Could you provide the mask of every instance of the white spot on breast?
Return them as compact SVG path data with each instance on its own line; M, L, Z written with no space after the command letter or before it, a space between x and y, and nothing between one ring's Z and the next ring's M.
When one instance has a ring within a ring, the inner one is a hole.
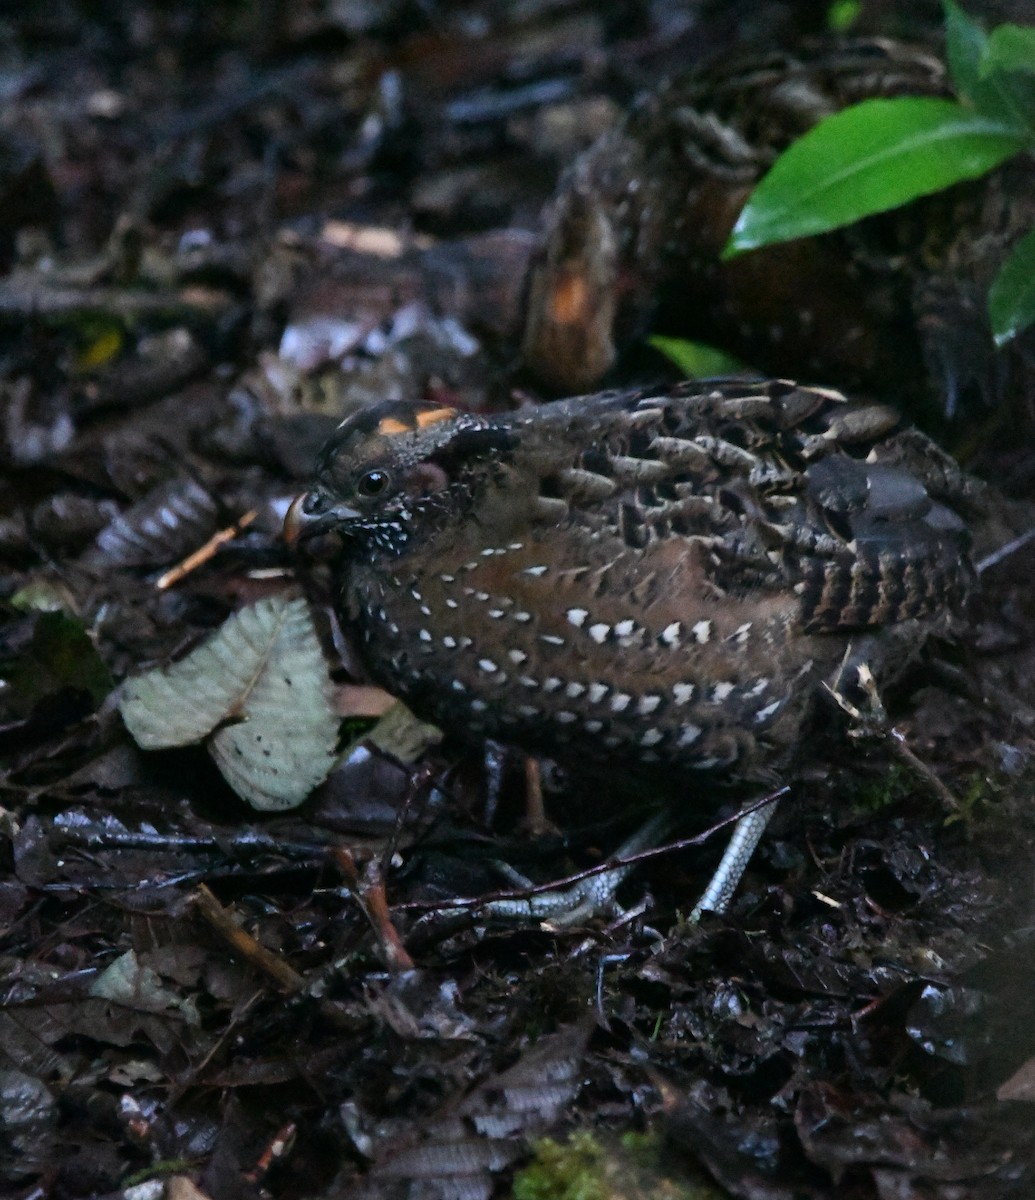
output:
M548 565L536 565L524 569L521 573L533 576L540 576L546 573L548 569Z
M631 619L624 619L617 623L614 627L615 634L619 637L627 637L631 635L636 628L636 622Z
M432 635L427 629L420 629L418 635L420 640L424 642L432 642Z
M660 640L664 643L670 646L675 646L679 644L681 631L682 627L680 621L670 623L663 631L660 636Z
M517 710L520 715L527 718L537 718L540 714L540 710L534 706L528 705L520 705Z
M746 694L751 697L757 697L767 690L770 681L768 677L761 677Z
M443 637L442 644L447 648L451 649L456 648L457 642L455 638L449 635Z
M652 727L645 731L640 738L640 745L646 747L657 745L663 738L663 733L656 728Z
M561 724L573 724L576 720L576 714L567 710L560 710L554 714L555 720Z
M400 632L400 628L398 624L392 621L389 626L390 631L397 636Z
M683 705L689 702L693 697L695 690L695 685L688 683L678 683L673 686L672 691L674 700L676 705Z
M568 684L565 689L565 694L570 698L576 699L586 691L585 685L579 682L573 681Z
M555 635L542 634L544 635L540 635L540 640L548 644L558 646L564 646L564 639Z
M472 711L480 713L486 711L487 707L486 702L477 698L475 698L470 701L470 707Z
M723 681L714 685L711 691L711 701L718 703L722 703L730 696L735 689L734 683L727 681Z
M462 692L466 691L467 689L465 684L458 680L452 680L451 685L452 689L457 691Z
M485 658L479 660L479 668L486 673L496 673L499 669L498 665L493 661Z
M478 601L484 602L489 599L489 593L482 591L478 591L474 593L475 597Z
M428 606L422 604L419 610L421 614L429 617L432 615L431 610Z
M440 580L444 583L450 584L454 582L456 577L453 575L444 573L440 575Z
M590 684L588 691L588 697L591 702L597 703L603 699L609 692L609 687L599 682L594 682Z
M566 616L569 623L577 627L581 627L589 615L587 610L580 608L572 608L567 610Z
M517 665L519 665L526 661L528 656L525 652L515 648L508 651L508 656L511 662Z
M765 721L770 717L780 708L783 701L778 699L758 711L755 715L754 719L757 724Z
M501 619L504 615L504 610L496 608L488 610L488 616L493 619Z
M612 698L610 706L613 712L622 712L627 708L631 700L631 695L618 692Z
M478 564L477 560L473 560L463 564L463 569L466 571L472 571L478 568Z
M523 686L530 689L535 689L539 687L539 681L529 676L519 676L519 683Z
M513 613L513 619L520 622L525 623L529 622L532 618L530 613L524 610Z
M586 732L594 735L600 732L603 727L603 722L597 719L591 719L584 722L583 727Z
M702 644L707 643L711 635L711 621L706 619L696 622L692 628L693 635L698 643Z
M544 691L551 692L558 690L562 685L562 680L557 677L549 677L544 681L543 685Z
M592 639L599 644L603 644L606 640L611 631L610 625L603 623L598 623L591 626L588 631Z
M465 649L471 646L473 643L472 639L468 636L464 635L459 640L460 649Z
M458 602L451 598L447 598L445 602L447 606L452 609L458 608Z
M679 737L676 743L677 747L684 748L694 744L700 737L704 730L699 726L691 723L682 726Z
M642 715L648 715L657 709L661 701L661 696L654 694L648 694L641 697L638 702L637 707L638 712Z
M742 624L729 636L728 640L735 642L738 646L742 646L746 645L752 625L750 621Z
M518 541L509 544L507 549L514 550L521 550L524 546L523 542Z
M411 594L414 600L418 602L422 601L422 594L416 589L411 589Z

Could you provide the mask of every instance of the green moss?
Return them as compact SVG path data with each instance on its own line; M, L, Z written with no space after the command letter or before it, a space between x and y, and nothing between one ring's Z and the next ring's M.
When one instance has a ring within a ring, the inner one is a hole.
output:
M947 825L962 821L967 824L981 816L981 810L994 803L1000 798L1001 788L995 779L981 772L975 772L958 792L959 807L957 812L950 815L946 821Z
M662 1138L656 1134L626 1133L616 1142L602 1142L589 1131L575 1132L564 1145L548 1138L536 1143L534 1161L516 1175L513 1187L514 1200L727 1200L727 1194L686 1163L666 1164Z
M614 1194L605 1180L605 1158L603 1150L592 1134L584 1131L573 1134L566 1144L561 1144L549 1138L542 1139L535 1145L535 1160L516 1175L513 1188L514 1200L607 1200Z
M856 787L851 789L849 799L855 807L864 812L879 812L901 801L917 790L917 783L902 764L891 762L880 776L859 781Z

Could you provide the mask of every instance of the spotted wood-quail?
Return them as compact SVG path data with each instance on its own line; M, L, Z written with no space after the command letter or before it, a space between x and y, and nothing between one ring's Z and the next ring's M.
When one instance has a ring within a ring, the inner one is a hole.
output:
M307 535L334 530L345 538L340 610L371 676L426 717L470 741L493 738L580 768L744 780L770 781L793 762L823 684L845 684L847 666L864 663L880 686L894 676L930 633L947 631L971 584L964 513L973 485L937 447L881 406L852 404L838 393L781 382L712 381L666 389L611 392L496 415L477 415L421 402L386 401L345 420L321 454L316 487L296 503L291 522Z
M741 56L690 72L643 96L617 128L604 136L565 173L544 215L530 280L523 346L526 360L538 375L564 394L588 389L597 383L629 344L655 328L721 345L755 367L780 375L831 380L887 398L892 380L895 404L931 396L950 413L966 398L1028 397L1035 363L1035 339L1027 337L997 356L985 313L988 286L1012 246L1035 222L1035 163L1025 155L988 176L833 233L762 249L722 263L719 255L751 189L782 149L828 114L867 98L949 95L944 65L924 48L880 40L808 42L796 52Z

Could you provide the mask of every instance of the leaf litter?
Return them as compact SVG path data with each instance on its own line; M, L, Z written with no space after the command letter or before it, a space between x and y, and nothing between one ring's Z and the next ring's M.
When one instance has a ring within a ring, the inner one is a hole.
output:
M654 1181L700 1179L734 1197L947 1200L1030 1196L1035 1155L1031 1131L1032 773L1025 712L967 700L935 678L894 713L965 804L954 822L865 748L796 789L727 915L690 928L680 920L713 864L708 849L661 860L629 877L622 899L644 910L609 928L491 927L471 915L435 915L436 902L500 890L502 862L542 881L600 862L630 818L577 779L547 780L547 809L561 832L530 838L523 825L524 772L503 754L482 762L426 729L386 740L375 697L342 699L330 560L305 577L305 604L276 524L336 420L373 396L420 393L481 408L524 386L505 341L536 216L562 166L641 86L735 40L776 38L819 19L805 4L633 6L628 26L580 0L500 10L480 3L409 21L400 4L288 7L264 21L218 5L227 25L180 6L136 5L133 23L77 5L3 26L10 83L0 142L18 168L0 183L0 383L4 396L0 479L0 754L0 1191L43 1197L505 1196L542 1135L646 1133ZM986 623L978 693L1030 695L1035 617L1029 579L1009 562L994 570L1001 611ZM314 673L314 719L259 686L283 650ZM156 670L143 750L117 710L147 670ZM260 734L277 771L228 774L261 805L245 804L220 770ZM417 230L388 256L341 229ZM156 582L227 528L231 534L163 589ZM909 14L876 11L879 32L901 33Z

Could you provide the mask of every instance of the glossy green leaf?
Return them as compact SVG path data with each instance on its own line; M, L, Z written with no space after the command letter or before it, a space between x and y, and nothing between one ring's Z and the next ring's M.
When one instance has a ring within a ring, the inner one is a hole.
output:
M988 307L993 333L997 344L1003 345L1035 321L1035 230L1031 230L1018 242L998 273L989 290Z
M951 77L963 102L985 117L1000 120L1026 130L1030 139L1035 131L1035 93L1031 78L1012 66L1025 60L1016 40L1007 36L1005 44L1000 30L1011 29L1026 35L1035 31L1018 26L998 26L990 35L951 0L944 0L946 20L946 51Z
M987 38L980 57L979 68L980 76L984 78L994 72L1013 72L1035 73L1035 27L1004 24L993 29Z
M648 339L649 344L667 358L689 378L702 378L741 372L747 369L738 359L718 348L704 343L677 338L655 335Z
M967 14L952 0L944 0L946 31L946 56L952 81L961 98L972 98L980 77L981 64L987 44L988 36L982 26Z
M988 118L952 101L926 97L868 100L827 118L783 152L755 189L739 217L723 257L770 244L825 232L984 173L1027 146L1026 135L1013 124Z

